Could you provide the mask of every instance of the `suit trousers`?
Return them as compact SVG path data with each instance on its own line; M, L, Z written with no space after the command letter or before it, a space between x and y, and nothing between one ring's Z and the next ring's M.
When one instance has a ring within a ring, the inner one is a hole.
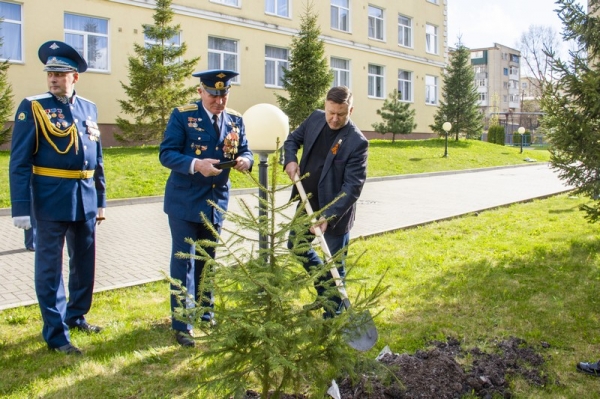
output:
M346 274L345 267L345 259L347 255L347 247L349 243L349 232L341 235L334 235L326 231L323 235L332 256L335 256L339 251L343 249L340 262L337 268L341 278L344 279ZM325 264L311 245L311 249L305 253L299 255L307 259L303 262L303 266L307 272L311 273L311 269ZM332 287L333 281L333 277L329 271L321 275L314 283L315 288L318 296L323 297L326 291ZM342 301L339 295L328 297L327 299L335 303L336 314L341 311ZM331 309L327 309L323 317L332 317L333 313ZM293 244L291 238L288 242L288 248L291 249ZM306 236L311 241L314 236L308 232Z
M70 343L69 327L85 321L85 316L91 307L95 274L95 217L86 221L60 222L37 220L35 263L35 287L44 325L42 334L49 347L56 348ZM67 302L62 272L63 268L63 250L66 238L69 260L69 280L68 284L69 298Z

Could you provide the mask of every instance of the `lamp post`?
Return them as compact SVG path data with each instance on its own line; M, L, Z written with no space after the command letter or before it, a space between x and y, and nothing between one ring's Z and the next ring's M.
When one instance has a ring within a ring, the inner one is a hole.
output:
M521 127L517 128L519 129L517 130L520 135L520 152L522 155L523 151L523 144L525 128L521 126Z
M452 128L452 124L449 122L445 122L444 124L443 122L442 128L445 132L445 151L443 157L448 157L448 133L451 129Z
M289 133L289 118L282 110L271 104L261 103L250 107L243 115L246 134L248 138L249 145L253 152L259 154L259 182L265 189L259 188L259 218L266 216L266 206L268 182L268 156L277 150L277 142L282 143ZM267 238L264 234L259 234L259 249L267 249Z

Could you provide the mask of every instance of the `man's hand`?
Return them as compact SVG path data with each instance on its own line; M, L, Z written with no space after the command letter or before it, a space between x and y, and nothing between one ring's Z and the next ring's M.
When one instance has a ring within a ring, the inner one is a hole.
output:
M311 233L316 235L316 227L319 227L321 231L321 234L324 234L327 229L328 224L326 219L323 217L321 217L317 222L315 225L310 227L310 231Z
M97 225L100 225L105 218L105 208L98 208L98 211L96 219Z
M216 176L223 172L221 170L216 168L212 165L219 163L220 161L216 159L206 158L204 159L195 159L194 166L194 171L202 174L203 176L208 177Z
M246 158L241 156L236 158L237 163L233 168L241 172L248 171L250 167L250 161Z
M289 162L285 167L285 171L291 180L294 182L296 181L295 178L297 174L299 177L299 168L297 163L295 162Z
M29 216L16 216L18 217L13 217L13 223L15 227L27 230L31 228L31 217Z

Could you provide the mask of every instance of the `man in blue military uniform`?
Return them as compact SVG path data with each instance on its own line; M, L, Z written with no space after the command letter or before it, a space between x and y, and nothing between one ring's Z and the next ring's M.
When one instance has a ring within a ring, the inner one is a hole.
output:
M49 348L66 354L81 354L80 350L71 344L69 329L75 329L90 333L100 332L102 328L87 323L85 316L91 308L95 273L95 225L103 220L106 203L104 171L100 138L97 122L97 109L94 103L77 95L73 87L88 65L77 51L67 44L59 41L48 41L39 48L38 55L47 73L48 92L24 99L16 111L9 168L12 213L14 226L28 230L34 217L37 222L35 245L35 286L43 321L42 335ZM66 297L62 274L63 262L63 249L66 238L69 257L68 303Z
M219 233L223 222L223 214L211 206L208 201L213 201L219 207L227 211L230 185L229 177L230 169L220 169L214 165L223 161L236 161L233 168L241 172L250 170L253 164L253 155L248 146L243 120L240 114L226 107L228 100L231 79L237 76L237 72L226 70L209 70L192 74L201 80L198 90L201 100L195 103L179 107L173 110L165 131L163 141L160 146L160 160L163 165L172 170L165 187L164 210L168 217L172 240L170 274L173 279L180 281L201 306L212 306L212 293L197 290L205 263L195 260L180 259L175 256L176 252L195 253L194 247L184 241L187 237L196 240L216 240L201 218L202 213ZM192 326L177 319L173 314L178 305L176 296L171 295L172 326L178 343L183 346L190 347L194 346ZM206 312L203 317L205 321L212 322L212 312ZM214 258L215 248L206 248L207 252Z

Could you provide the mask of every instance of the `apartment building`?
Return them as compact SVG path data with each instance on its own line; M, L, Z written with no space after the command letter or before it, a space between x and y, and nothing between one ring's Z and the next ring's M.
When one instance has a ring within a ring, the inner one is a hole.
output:
M471 49L471 63L474 69L476 89L479 94L479 107L487 118L493 112L502 113L501 117L508 118L514 113L520 112L521 102L520 77L520 51L500 44L495 43L492 47L485 48Z
M398 2L379 0L324 0L312 2L312 12L317 15L328 61L334 73L334 85L347 85L355 95L355 110L352 118L364 132L373 131L371 124L380 120L376 113L393 89L401 91L403 101L409 102L416 110L417 132L428 138L441 91L441 74L447 58L446 0L409 0ZM133 45L147 43L142 24L153 24L155 0L53 0L50 7L47 0L23 0L19 1L0 1L1 31L3 42L0 58L10 61L9 80L13 87L15 108L23 97L44 92L46 88L45 75L37 55L40 44L51 39L62 40L74 46L88 62L89 68L77 85L76 90L97 104L105 145L116 145L111 139L117 116L122 116L117 100L126 98L120 82L128 84L127 57L133 55ZM258 103L270 103L277 106L275 93L285 95L282 85L282 67L287 66L292 40L298 33L306 2L297 0L174 0L172 6L175 15L173 23L181 26L180 34L172 38L173 45L188 44L187 58L201 57L196 69L225 68L241 73L234 81L229 106L241 112ZM198 85L197 79L190 77L188 85Z

